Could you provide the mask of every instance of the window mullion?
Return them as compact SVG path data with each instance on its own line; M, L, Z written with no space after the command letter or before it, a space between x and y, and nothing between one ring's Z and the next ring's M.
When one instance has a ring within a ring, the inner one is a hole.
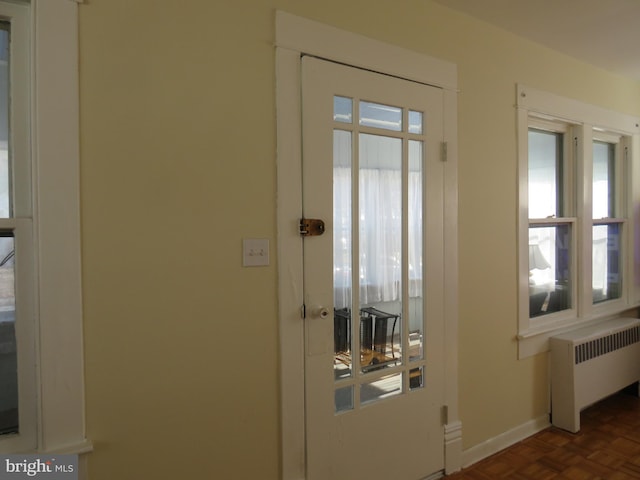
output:
M529 301L528 249L529 220L528 215L528 197L529 193L528 182L528 124L529 120L528 111L524 109L517 109L518 163L518 270L518 293L519 297L518 316L518 329L520 333L530 330Z
M576 307L578 311L578 316L588 316L592 310L592 257L593 223L592 217L593 205L592 201L593 189L593 130L591 125L574 126L573 132L576 179L576 214L578 218L576 234L576 252L575 256L576 266L573 273L576 275L575 290Z

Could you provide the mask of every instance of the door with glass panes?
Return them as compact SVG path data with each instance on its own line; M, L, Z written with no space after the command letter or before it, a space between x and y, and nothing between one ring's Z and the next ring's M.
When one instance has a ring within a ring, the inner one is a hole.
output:
M305 370L307 473L308 480L421 479L444 468L443 390L443 343L444 339L443 288L443 165L440 154L443 134L443 92L438 88L309 57L302 57L303 126L303 216L311 225L304 238Z

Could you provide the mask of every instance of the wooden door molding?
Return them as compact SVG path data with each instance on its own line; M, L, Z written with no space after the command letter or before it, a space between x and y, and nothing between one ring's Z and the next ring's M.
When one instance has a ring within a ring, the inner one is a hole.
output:
M445 427L445 471L449 473L460 470L462 462L462 429L458 414L458 383L457 230L457 72L454 64L279 11L276 15L276 98L277 120L277 231L280 360L282 476L283 480L304 479L306 474L304 380L304 327L301 312L303 301L302 283L303 273L302 239L299 233L302 199L301 175L302 171L301 100L301 54L308 54L441 87L444 92L444 136L448 151L444 175L445 199L445 374L445 400L448 412Z

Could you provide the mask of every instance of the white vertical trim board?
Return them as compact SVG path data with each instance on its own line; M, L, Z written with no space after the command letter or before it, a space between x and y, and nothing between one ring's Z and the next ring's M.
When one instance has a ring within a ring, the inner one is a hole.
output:
M280 344L282 476L284 480L305 479L305 432L303 324L301 319L302 293L302 242L298 230L298 224L302 202L301 179L301 146L300 59L302 54L309 54L330 60L443 88L445 95L445 138L448 144L448 158L445 168L446 197L445 202L445 257L446 265L445 332L445 399L449 414L444 448L447 474L459 470L462 463L462 430L458 415L458 356L457 333L458 329L457 258L457 68L454 64L277 10L276 19L277 193L279 334Z
M301 139L300 54L296 51L279 48L276 52L277 97L276 102L278 128L277 133L277 225L279 320L281 397L282 468L284 480L305 478L304 371L304 332L301 313L303 268L302 263L302 241L296 219L301 213L299 207L302 203Z
M79 131L77 3L66 0L31 0L34 16L34 108L33 112L36 197L36 224L38 243L38 270L40 353L41 421L39 451L78 451L90 448L85 438L81 277L79 183Z

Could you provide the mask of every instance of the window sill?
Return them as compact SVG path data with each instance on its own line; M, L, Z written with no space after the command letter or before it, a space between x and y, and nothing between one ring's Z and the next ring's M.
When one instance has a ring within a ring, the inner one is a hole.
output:
M539 328L531 328L521 332L517 335L518 345L518 359L524 359L541 353L545 353L549 351L549 338L561 333L567 332L577 328L587 327L616 317L627 316L637 317L640 303L634 304L615 304L608 308L604 308L590 316L586 317L575 318L564 322L560 325L556 324L553 325L549 324L544 325Z

